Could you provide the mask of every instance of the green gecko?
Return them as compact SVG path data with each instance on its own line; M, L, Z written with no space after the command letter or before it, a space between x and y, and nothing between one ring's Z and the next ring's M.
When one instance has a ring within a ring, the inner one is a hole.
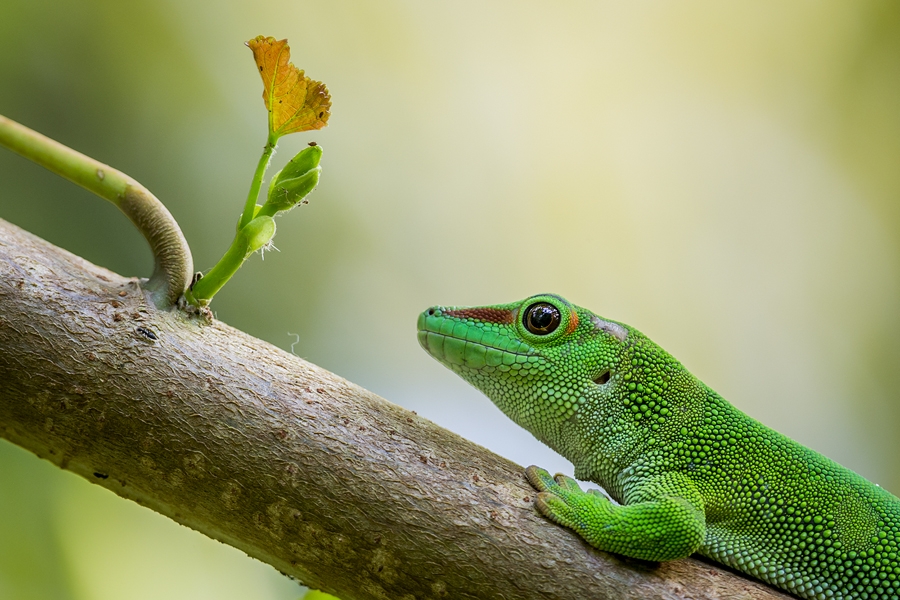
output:
M418 316L418 340L428 353L487 395L505 414L574 464L576 478L598 482L619 505L594 490L583 492L574 480L531 465L525 473L539 493L534 504L545 517L574 530L597 549L652 561L674 560L696 552L806 599L898 599L900 591L900 499L862 477L743 414L690 373L675 359L633 327L600 317L555 295L543 294L515 303L473 308L434 306Z

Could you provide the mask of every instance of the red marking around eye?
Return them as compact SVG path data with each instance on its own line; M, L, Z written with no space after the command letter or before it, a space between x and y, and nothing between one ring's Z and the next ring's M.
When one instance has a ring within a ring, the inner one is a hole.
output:
M500 324L513 324L513 316L512 311L492 308L465 308L461 309L443 311L445 315L465 319L469 318L481 321Z
M571 314L570 321L565 332L566 335L571 334L577 327L579 323L579 320L576 312L572 311Z

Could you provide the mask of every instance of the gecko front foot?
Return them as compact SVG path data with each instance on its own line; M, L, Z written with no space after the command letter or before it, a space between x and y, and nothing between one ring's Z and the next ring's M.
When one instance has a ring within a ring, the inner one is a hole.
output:
M597 490L583 491L576 480L561 474L552 477L548 471L533 465L525 469L526 478L539 493L535 501L535 505L541 514L559 524L573 529L586 539L590 540L589 530L592 522L596 522L598 513L608 512L610 501Z
M539 492L535 504L540 513L557 523L572 529L595 548L645 560L658 561L670 560L690 555L700 547L705 535L705 521L703 513L698 507L703 501L692 498L698 495L681 474L669 474L649 481L646 500L625 506L616 505L597 490L583 491L575 480L560 474L553 477L544 469L533 466L526 468L526 478Z

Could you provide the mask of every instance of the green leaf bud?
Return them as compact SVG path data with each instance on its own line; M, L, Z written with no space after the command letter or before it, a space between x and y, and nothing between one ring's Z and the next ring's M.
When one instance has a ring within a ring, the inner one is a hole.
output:
M318 167L322 156L322 146L309 146L300 152L286 164L284 168L273 178L273 182L277 182L278 179L294 179Z
M257 204L254 208L253 217L251 218L255 218L260 215L259 214L262 207L261 205ZM240 224L242 216L241 218L240 216L236 224L236 230L235 228L236 233L240 231Z
M321 168L317 167L293 179L282 179L270 188L268 199L259 214L273 216L278 213L288 211L309 195L318 184Z
M238 234L239 241L246 247L245 252L248 256L268 244L274 235L276 230L276 226L273 217L265 215L257 217L240 230Z
M269 188L267 201L258 214L274 216L278 213L288 211L304 199L317 186L321 169L319 162L322 153L321 146L310 146L299 153L280 171L273 178Z

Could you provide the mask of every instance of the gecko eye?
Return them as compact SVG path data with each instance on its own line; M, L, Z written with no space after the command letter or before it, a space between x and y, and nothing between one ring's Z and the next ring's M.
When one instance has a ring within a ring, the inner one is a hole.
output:
M542 302L534 304L528 307L525 312L523 322L526 329L533 334L538 335L546 335L551 333L556 330L560 323L561 318L559 310L551 304Z

